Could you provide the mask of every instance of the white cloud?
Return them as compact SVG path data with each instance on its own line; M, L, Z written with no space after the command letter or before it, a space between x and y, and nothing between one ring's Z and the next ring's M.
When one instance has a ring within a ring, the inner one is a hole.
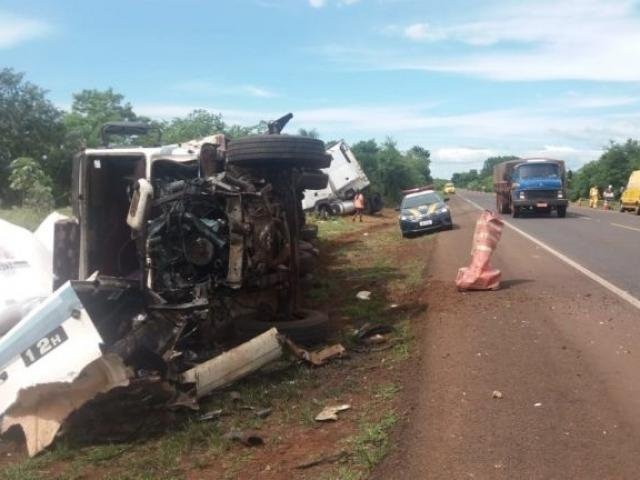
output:
M412 40L421 41L426 40L433 41L440 40L445 38L444 32L435 30L427 23L417 23L408 26L404 28L403 33L404 36Z
M640 18L638 14L638 0L611 0L604 2L597 0L529 0L520 3L494 1L471 21L454 22L438 24L415 22L403 27L391 26L382 30L411 39L415 44L408 48L380 50L372 48L370 54L356 61L370 69L418 70L456 73L498 80L516 81L574 79L610 81L640 81L640 63L632 61L640 56ZM421 42L439 42L455 49L448 48L445 56L439 53L440 49L421 48ZM338 58L353 65L355 60L344 52Z
M180 91L209 96L226 96L230 95L241 96L249 96L263 98L270 98L277 97L278 94L266 88L248 84L228 86L229 85L219 85L212 82L201 80L190 80L174 86L173 88Z
M483 148L455 147L444 147L435 149L431 153L431 157L434 163L457 164L480 164L487 158L498 154L494 150ZM464 165L459 168L466 168Z
M277 94L271 91L264 88L258 87L251 85L245 85L239 88L245 91L251 95L256 97L265 98L272 98L277 96Z
M21 17L7 12L0 11L0 49L4 49L13 47L21 43L50 34L53 30L49 24L41 20Z
M326 6L327 4L327 0L308 0L310 6L314 8L322 8ZM355 4L359 2L361 0L337 0L336 3L339 6L350 6Z

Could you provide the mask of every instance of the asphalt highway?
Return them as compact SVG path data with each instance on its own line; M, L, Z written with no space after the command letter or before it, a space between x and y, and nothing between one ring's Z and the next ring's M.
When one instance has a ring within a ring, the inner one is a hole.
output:
M429 305L426 315L415 324L416 346L403 408L406 413L405 425L389 458L373 473L374 480L405 479L601 480L606 479L640 479L640 309L584 272L594 272L637 296L640 264L637 257L640 234L640 217L574 208L566 219L547 217L514 219L504 218L531 238L511 228L505 228L491 263L502 272L502 289L491 292L457 292L454 282L458 268L469 264L469 253L479 206L493 207L493 198L487 194L463 192L450 201L456 229L435 234L433 254L426 261L428 275L421 300ZM582 267L576 268L542 246L542 242L558 250Z
M640 300L640 217L632 214L570 206L566 218L558 218L555 213L534 215L530 214L520 218L513 218L509 215L502 215L503 219L593 272ZM465 191L459 195L484 208L495 210L495 194Z

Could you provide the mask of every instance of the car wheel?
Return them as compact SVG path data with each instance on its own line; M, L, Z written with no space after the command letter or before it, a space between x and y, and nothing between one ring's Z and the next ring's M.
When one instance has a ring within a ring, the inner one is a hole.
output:
M295 342L304 345L310 345L324 341L328 333L328 325L329 319L326 313L313 310L304 309L300 309L290 321L265 321L257 320L254 315L238 317L234 322L235 328L239 337L243 339L250 339L274 327L282 334L286 336Z
M258 135L254 136L243 137L230 141L226 156L228 164L240 167L255 168L271 168L294 167L316 169L328 168L331 163L331 156L326 153L324 143L320 140L307 137L284 135Z
M563 218L567 216L566 215L567 207L561 206L557 208L557 214L559 218Z

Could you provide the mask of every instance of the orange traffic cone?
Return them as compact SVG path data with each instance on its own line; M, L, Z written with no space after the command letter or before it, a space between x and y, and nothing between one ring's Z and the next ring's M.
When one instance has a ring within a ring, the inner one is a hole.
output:
M456 280L456 285L459 290L497 290L500 285L500 280L501 274L500 270L493 269L490 264L490 258L501 236L503 226L503 222L497 215L490 211L485 210L477 221L473 239L473 245L471 253L472 259L469 267L460 268Z

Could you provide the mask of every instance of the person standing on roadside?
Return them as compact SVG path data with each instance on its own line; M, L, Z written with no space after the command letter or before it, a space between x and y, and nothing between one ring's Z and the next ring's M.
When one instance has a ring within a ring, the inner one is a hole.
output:
M592 186L589 192L589 207L592 208L597 208L598 198L599 200L599 194L598 187L594 185L595 186Z
M604 203L603 208L605 209L609 209L610 207L610 203L613 202L615 194L614 193L612 185L609 185L605 190L603 193Z
M362 222L362 217L365 204L365 198L362 192L358 189L354 198L354 203L355 211L351 221L355 222L357 216L359 217L359 221Z

